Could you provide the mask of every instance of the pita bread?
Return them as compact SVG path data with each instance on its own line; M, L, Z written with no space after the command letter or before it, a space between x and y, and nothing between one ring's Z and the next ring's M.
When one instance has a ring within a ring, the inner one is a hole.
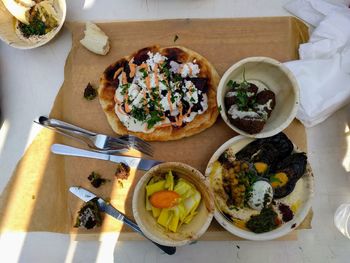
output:
M214 124L219 113L217 108L216 97L216 91L219 81L219 76L215 69L204 57L193 51L184 47L177 46L161 48L158 46L152 46L140 50L129 56L123 57L113 64L107 67L100 79L99 94L99 100L105 114L110 125L115 132L122 135L131 134L147 141L162 141L175 140L193 135L201 132L208 128ZM196 115L193 120L180 127L172 125L164 127L156 127L153 131L148 133L144 132L135 132L128 130L115 112L116 105L115 94L119 84L119 79L116 77L133 58L135 64L137 60L140 64L148 59L147 52L159 53L170 61L175 61L179 63L195 62L199 67L200 71L197 77L207 79L206 85L208 89L206 93L208 100L208 109L201 114Z

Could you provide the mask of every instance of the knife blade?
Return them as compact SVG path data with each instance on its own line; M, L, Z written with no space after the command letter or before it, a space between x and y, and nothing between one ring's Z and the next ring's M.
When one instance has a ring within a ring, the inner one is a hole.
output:
M83 157L104 160L109 161L117 163L124 163L131 167L147 171L152 168L152 167L161 163L160 161L139 158L135 157L121 156L112 155L91 151L86 150L65 145L61 144L53 144L51 147L51 151L56 154L72 156Z
M104 212L113 217L121 221L126 224L134 230L140 234L153 243L166 253L170 255L175 254L176 250L176 247L171 247L162 245L157 243L146 237L136 223L134 222L130 219L126 217L126 216L104 200L93 193L81 187L78 187L74 186L69 188L69 191L79 198L85 202L88 202L94 199L96 199L96 203L100 211Z

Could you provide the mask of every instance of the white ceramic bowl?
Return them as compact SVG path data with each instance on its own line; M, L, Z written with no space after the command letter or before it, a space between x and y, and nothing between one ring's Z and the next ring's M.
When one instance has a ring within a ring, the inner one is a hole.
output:
M43 45L47 43L56 36L62 27L64 23L66 16L66 0L56 0L60 11L60 15L61 19L60 18L59 25L55 29L47 34L47 37L43 38L36 42L29 42L22 39L18 37L15 31L15 24L16 20L6 8L1 0L0 1L0 39L9 45L15 48L22 49L32 49Z
M273 59L265 57L249 57L238 62L233 65L225 72L220 81L217 93L217 99L218 107L221 108L220 115L229 127L239 134L254 138L263 138L272 136L278 133L288 127L295 117L297 113L299 102L299 90L297 82L291 72L281 63ZM228 118L224 100L226 94L230 89L226 84L231 80L241 82L244 69L247 82L251 81L263 87L266 87L275 93L276 105L270 117L267 121L262 131L256 134L250 134L241 130L232 124Z
M306 168L306 172L300 180L302 180L302 185L304 190L300 199L300 204L297 213L295 213L293 218L291 221L287 222L275 229L269 232L261 233L257 234L250 231L242 229L236 226L230 221L226 218L217 206L215 208L214 216L221 226L231 233L239 237L250 240L256 240L260 241L265 240L270 240L282 237L297 228L303 221L307 215L311 207L311 203L313 195L314 190L314 184L313 177L310 165L308 163ZM255 139L242 136L236 136L225 143L217 150L211 158L208 164L205 175L208 180L210 185L212 167L213 163L217 160L222 153L229 148L232 148L234 154L240 150Z
M203 175L197 170L186 164L175 162L167 162L154 167L141 177L135 188L132 202L132 206L134 217L139 227L148 238L160 244L168 246L180 246L188 244L199 238L208 228L212 220L214 212L214 205L213 196L210 190L208 183ZM189 224L184 224L179 228L176 234L166 230L156 222L156 219L152 216L151 212L147 211L145 207L145 188L150 179L156 174L163 173L167 173L170 169L180 177L185 179L194 185L201 194L202 199L196 211L198 212Z

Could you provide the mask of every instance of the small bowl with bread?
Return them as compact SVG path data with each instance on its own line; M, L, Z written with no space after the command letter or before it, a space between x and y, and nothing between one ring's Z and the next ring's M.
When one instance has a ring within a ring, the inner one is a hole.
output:
M66 0L2 0L0 3L0 39L12 47L20 49L32 49L43 45L47 43L57 35L64 23L66 15Z
M299 90L297 82L292 73L280 62L274 59L266 57L249 57L238 62L231 66L224 74L219 84L217 94L217 101L221 116L225 122L231 129L240 134L248 137L257 138L263 138L275 135L285 129L293 120L297 113L299 102Z

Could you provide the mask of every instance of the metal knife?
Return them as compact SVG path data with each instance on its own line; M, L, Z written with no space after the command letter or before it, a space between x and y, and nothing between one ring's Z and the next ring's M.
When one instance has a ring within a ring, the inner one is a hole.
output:
M135 231L142 235L157 246L167 254L171 255L175 254L176 250L176 247L163 246L153 241L146 237L136 223L131 220L124 215L115 208L106 202L101 198L97 197L96 195L89 191L83 188L79 187L70 187L69 189L71 193L72 193L85 202L88 202L96 198L96 202L98 207L99 207L100 211L104 212L113 217L121 221L126 224L130 227Z
M90 158L104 160L119 163L123 162L124 163L131 167L147 171L152 168L152 167L161 163L160 161L138 158L134 157L120 156L112 155L91 151L60 144L53 144L51 147L51 151L56 154L64 155Z

